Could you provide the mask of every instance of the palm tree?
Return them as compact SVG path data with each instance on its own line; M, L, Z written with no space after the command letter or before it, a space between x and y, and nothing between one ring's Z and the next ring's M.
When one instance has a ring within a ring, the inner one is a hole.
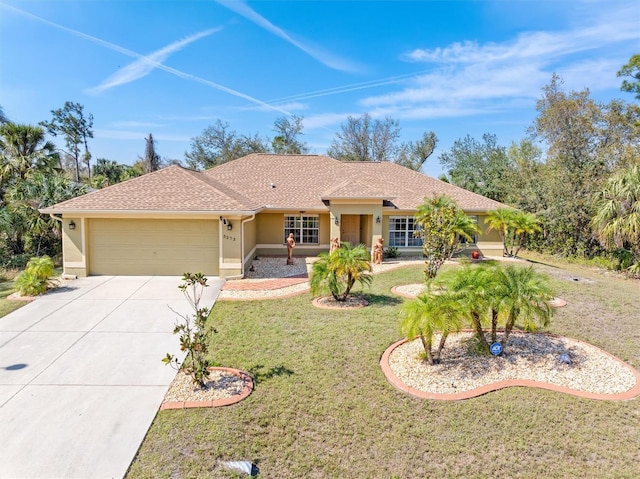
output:
M501 343L504 349L507 343L509 335L517 321L521 321L524 329L528 331L535 331L539 325L546 326L550 321L553 311L549 303L553 296L546 278L534 270L532 266L524 268L511 265L506 268L497 271L497 291L494 297L498 299L498 313L504 317L505 323L505 329Z
M507 256L509 253L507 247L507 235L510 225L511 227L514 210L509 208L499 208L489 212L485 221L488 225L488 231L494 230L499 232L501 240L503 244L503 256Z
M525 212L520 210L505 208L500 208L489 212L486 220L489 226L489 230L494 230L499 231L501 239L503 243L503 255L516 257L520 251L524 238L528 235L536 232L541 231L540 220L535 214Z
M540 223L540 219L534 214L516 210L513 217L513 234L514 236L513 241L515 248L515 252L511 251L512 256L517 257L522 245L523 239L528 235L530 235L542 230Z
M459 304L475 331L478 342L482 351L488 353L489 347L482 324L488 322L490 313L495 302L496 281L495 268L482 265L475 266L465 265L460 268L452 269L443 274L441 279L434 284L450 293Z
M364 245L353 246L347 242L343 242L340 247L330 253L322 253L319 259L313 263L312 274L310 281L311 292L316 296L330 291L336 301L345 301L356 281L362 284L370 284L372 278L370 274L372 270L369 251Z
M52 171L59 167L59 158L52 143L45 141L45 132L41 127L29 125L22 125L11 123L0 124L0 182L5 183L17 180L24 180L35 171Z
M425 273L427 279L434 278L441 266L457 252L462 238L470 240L479 230L475 222L462 211L453 200L445 195L441 195L424 201L417 209L415 220L420 229L418 230L423 242L423 253L425 257L426 268Z
M596 213L592 220L592 226L599 241L605 248L629 248L633 254L634 262L628 270L633 276L640 276L640 165L635 165L621 171L609 178L603 189L595 195Z
M408 338L420 337L428 362L432 365L439 361L441 353L444 347L449 334L460 330L461 322L466 316L466 311L461 303L455 295L447 291L436 292L432 291L420 295L415 299L406 303L401 310L401 331ZM438 348L434 356L432 349L434 334L438 331L442 332Z

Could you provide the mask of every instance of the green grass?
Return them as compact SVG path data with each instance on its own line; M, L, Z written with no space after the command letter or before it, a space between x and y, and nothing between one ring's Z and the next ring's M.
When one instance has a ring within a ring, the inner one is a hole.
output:
M221 364L250 371L258 382L251 396L237 405L226 408L159 411L128 473L128 478L187 478L239 477L221 468L220 461L247 459L259 465L261 478L418 478L430 477L593 478L634 478L640 476L640 401L613 402L588 400L553 392L526 388L509 388L466 401L442 402L417 399L395 390L385 379L377 363L386 347L399 338L398 309L403 300L390 293L391 286L422 281L422 267L411 267L375 276L371 288L363 290L371 306L359 310L331 311L313 308L309 293L282 300L217 303L210 319L218 332L212 339L213 358ZM570 302L556 314L549 330L595 344L639 368L640 364L640 306L638 282L611 277L572 265L570 271L540 262L535 266L550 274L558 295Z
M26 304L24 301L13 301L6 299L9 295L16 291L14 283L15 272L0 272L0 318L19 308Z

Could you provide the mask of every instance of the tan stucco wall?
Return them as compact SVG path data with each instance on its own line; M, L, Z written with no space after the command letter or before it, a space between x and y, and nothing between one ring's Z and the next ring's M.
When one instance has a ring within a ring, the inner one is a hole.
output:
M84 220L78 217L76 218L66 218L61 222L62 226L63 267L63 274L74 276L87 276L87 264L85 255L86 235L86 229ZM71 230L68 225L73 221L75 225L75 229Z
M253 220L246 221L243 226L244 244L243 257L246 259L250 254L256 245L256 233L257 219L253 217Z
M255 243L257 247L255 253L259 255L278 256L286 256L287 250L284 240L284 216L288 214L296 214L296 212L286 212L277 212L259 213L256 217L255 225L256 225ZM298 244L293 255L310 256L315 256L321 252L328 251L330 238L330 219L328 213L315 213L309 212L308 214L317 214L319 217L319 244Z
M330 224L331 226L331 237L341 237L341 232L340 225L335 225L334 218L338 218L340 224L341 215L360 215L360 220L361 242L370 247L372 246L383 233L383 228L384 222L376 223L375 219L380 216L383 220L382 200L352 200L347 202L346 200L331 200L330 206L331 214Z

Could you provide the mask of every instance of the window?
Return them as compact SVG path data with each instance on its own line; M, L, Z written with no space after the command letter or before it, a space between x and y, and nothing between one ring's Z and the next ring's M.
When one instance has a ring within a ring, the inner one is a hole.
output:
M477 244L477 234L473 234L470 241L463 237L461 237L461 241L459 242L463 245L467 245L468 244L473 245ZM478 216L474 216L470 215L469 217L477 226L478 222Z
M293 233L296 243L303 244L319 244L319 219L318 215L284 215L284 243L290 233Z
M389 246L404 247L418 247L422 245L422 238L414 236L414 232L420 229L419 225L415 224L415 220L413 216L391 216L389 219Z

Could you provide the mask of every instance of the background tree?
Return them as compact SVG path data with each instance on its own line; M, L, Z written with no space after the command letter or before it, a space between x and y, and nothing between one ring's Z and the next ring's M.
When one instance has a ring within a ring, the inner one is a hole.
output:
M635 98L640 100L640 54L633 54L628 63L623 66L617 73L617 77L629 77L631 80L624 79L620 89L626 92L635 93Z
M185 153L185 159L189 167L197 170L206 169L252 153L262 153L270 151L268 142L257 135L241 135L231 129L228 123L217 120L215 124L206 128L200 136L191 139L191 152Z
M363 245L353 246L347 242L342 242L340 247L330 253L321 253L319 259L313 263L312 274L310 281L311 293L315 295L330 293L336 301L345 302L357 280L362 284L370 284L373 277L369 274L372 270L369 250Z
M395 163L399 164L415 171L420 171L421 167L432 154L434 151L437 144L437 135L432 131L424 132L421 140L405 143L400 148Z
M24 180L32 173L39 170L52 171L59 166L59 158L55 151L55 146L51 143L46 141L44 129L37 126L9 123L0 124L0 187L17 181Z
M91 155L88 148L88 139L93 137L93 114L85 116L82 104L66 101L63 108L51 111L53 117L51 121L47 122L41 122L40 125L46 128L51 135L55 136L60 135L64 136L67 149L66 153L73 159L75 170L75 176L76 182L80 182L80 161L84 162L87 167L88 176L90 179L91 173L90 165ZM85 147L81 158L81 146Z
M383 120L373 118L367 113L359 117L348 116L346 123L341 124L340 131L336 133L335 138L327 151L327 155L341 161L391 161L395 158L398 147L397 142L401 134L398 121L386 116Z
M145 150L144 165L144 173L150 173L156 171L160 168L160 156L156 153L155 148L155 140L150 132L148 138L145 138L146 146Z
M633 127L633 120L640 112L637 107L625 105L617 100L604 106L592 100L588 90L566 93L562 88L562 80L555 74L548 85L543 88L543 96L537 103L538 116L530 130L533 139L540 141L547 147L545 168L546 172L541 178L548 202L538 213L544 224L543 234L540 239L540 245L549 252L582 256L598 249L591 232L590 222L593 215L592 192L600 189L603 181L612 170L638 156L640 144L640 129Z
M104 158L97 158L95 166L93 168L93 179L98 176L106 179L106 186L115 184L121 182L123 178L126 166L120 164L113 160L109 160Z
M307 145L299 140L299 136L302 135L303 125L303 118L295 115L289 117L280 117L275 120L273 129L276 133L272 141L272 146L274 153L283 154L304 154L308 153L309 149Z
M468 135L462 139L456 141L450 151L440 155L440 163L446 170L451 183L455 185L498 201L503 201L505 196L505 187L503 183L503 179L508 168L506 149L498 144L496 135L484 134L481 143Z
M472 235L479 232L477 224L458 207L454 200L443 195L429 199L425 198L425 202L418 206L415 218L416 224L420 227L418 233L423 243L423 254L425 258L426 267L425 274L427 279L434 278L441 266L459 250L461 239L471 240Z
M6 115L1 105L0 108L0 124L8 123L10 121L8 117Z
M633 275L640 278L640 165L634 165L617 173L609 178L604 186L595 196L595 214L592 220L592 224L596 237L605 248L622 248L630 250L634 260L628 271Z

